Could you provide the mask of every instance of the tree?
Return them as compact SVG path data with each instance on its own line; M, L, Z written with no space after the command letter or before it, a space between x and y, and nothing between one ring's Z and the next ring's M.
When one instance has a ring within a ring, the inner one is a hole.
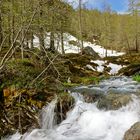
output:
M0 0L0 46L2 43L3 38L2 27L2 0Z
M83 45L83 35L82 30L83 32L82 19L82 0L79 0L79 23L80 35L81 45L81 49L82 51L84 46Z
M135 41L134 45L135 51L138 52L139 50L139 46L140 44L139 43L140 31L139 32L140 26L140 1L138 0L129 0L129 5L128 3L129 8L130 9L128 9L131 14L131 15L133 18L133 22L132 27L133 25L133 30L134 32L133 31L134 43Z
M111 39L111 22L110 24L111 16L112 16L111 13L112 12L111 7L106 1L104 1L103 6L103 13L104 11L103 16L103 26L104 24L103 29L104 27L103 31L104 29L104 34L102 34L102 38L104 45L106 49L105 55L107 58L107 48L109 47Z

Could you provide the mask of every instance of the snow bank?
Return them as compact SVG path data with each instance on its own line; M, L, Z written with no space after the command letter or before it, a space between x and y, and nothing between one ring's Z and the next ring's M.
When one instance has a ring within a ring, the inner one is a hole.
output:
M72 44L69 44L69 41L73 41L77 43L78 44L80 44L79 40L75 37L71 35L68 33L64 33L64 47L65 53L79 53L80 51L80 47L76 46ZM84 41L83 43L84 47L91 46L89 47L93 48L94 51L98 53L100 57L105 57L106 55L106 49L100 46L95 44L96 43L86 42ZM62 51L61 47L60 36L59 34L55 34L55 45L59 52L61 53ZM119 52L110 50L107 50L107 56L119 56L124 54L123 52ZM50 32L49 32L45 34L47 35L46 36L44 40L45 40L45 44L46 48L49 47L50 39ZM34 36L34 41L33 39L34 47L39 47L39 38L36 36Z

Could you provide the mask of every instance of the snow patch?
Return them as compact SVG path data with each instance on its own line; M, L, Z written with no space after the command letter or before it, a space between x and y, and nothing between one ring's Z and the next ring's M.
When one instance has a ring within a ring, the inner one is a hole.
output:
M111 63L108 63L110 64L106 67L111 67L111 69L109 73L110 74L115 75L113 74L117 74L120 69L124 67L124 66Z
M80 47L80 44L79 40L75 37L71 35L68 33L64 33L63 37L64 39L64 47L65 53L80 53L81 50L79 49L81 48L72 44L69 44L69 41L75 41ZM106 56L106 51L107 51L107 56L119 56L124 54L126 53L120 52L109 50L107 50L106 49L100 46L95 44L96 43L86 42L84 41L83 43L84 47L90 46L94 51L98 53L101 58L102 56L102 58ZM56 47L61 54L62 51L61 47L60 34L55 34L54 37L55 38L54 42ZM50 32L47 32L46 35L45 40L44 38L45 42L45 47L47 48L49 47L50 39ZM34 47L39 47L39 38L36 36L34 36L34 41L33 39Z
M98 73L99 72L103 72L104 70L104 66L106 62L107 61L97 60L95 61L91 60L91 62L97 64L98 65L97 68Z
M91 70L96 71L96 69L94 69L91 65L87 64L86 67L87 68Z
M91 63L94 63L98 65L97 68L98 73L99 72L103 72L104 70L104 66L110 67L111 69L109 73L109 74L113 75L117 74L120 69L124 67L126 67L121 65L111 63L107 64L107 61L99 60L94 60L96 61L91 60Z

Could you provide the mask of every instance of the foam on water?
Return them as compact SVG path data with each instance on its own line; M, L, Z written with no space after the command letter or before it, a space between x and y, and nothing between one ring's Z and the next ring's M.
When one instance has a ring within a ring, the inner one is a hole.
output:
M115 111L111 110L110 111L100 110L96 107L96 104L86 103L80 100L78 100L73 110L71 110L68 114L67 119L63 121L60 125L54 127L56 128L52 129L36 129L29 133L23 136L22 140L122 140L125 132L126 131L132 126L135 122L140 121L139 112L140 114L140 105L139 100L134 97L132 102L128 105L127 106ZM19 140L19 135L17 134L11 138L11 140ZM15 138L16 136L17 135L18 138Z

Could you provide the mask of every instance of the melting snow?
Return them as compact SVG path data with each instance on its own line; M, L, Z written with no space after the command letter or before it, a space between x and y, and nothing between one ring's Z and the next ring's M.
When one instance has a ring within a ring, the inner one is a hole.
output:
M96 71L96 69L95 69L90 65L86 65L87 68L91 70Z
M74 41L78 44L80 44L78 39L77 38L73 36L68 33L64 33L64 47L65 53L78 53L80 52L80 48L79 47L72 44L69 44L69 41ZM101 57L105 57L106 55L105 56L106 52L106 48L105 50L104 48L100 46L95 44L96 43L86 42L84 41L83 43L84 47L90 46L90 47L94 49L94 51L98 53L100 56ZM60 53L62 52L60 39L60 35L58 34L56 34L55 37L55 45L57 49L58 47L58 49ZM119 52L110 50L107 50L107 56L119 56L124 54L123 52ZM50 32L46 33L45 44L46 48L49 47L50 37L50 33L48 33ZM34 36L34 38L33 42L35 47L39 47L39 38L36 36Z
M98 73L99 72L103 72L104 70L104 66L110 67L111 69L109 73L109 74L113 75L118 73L118 72L121 68L126 67L121 65L111 63L107 64L107 61L99 60L94 60L96 61L91 60L91 63L94 63L98 65L97 68Z

